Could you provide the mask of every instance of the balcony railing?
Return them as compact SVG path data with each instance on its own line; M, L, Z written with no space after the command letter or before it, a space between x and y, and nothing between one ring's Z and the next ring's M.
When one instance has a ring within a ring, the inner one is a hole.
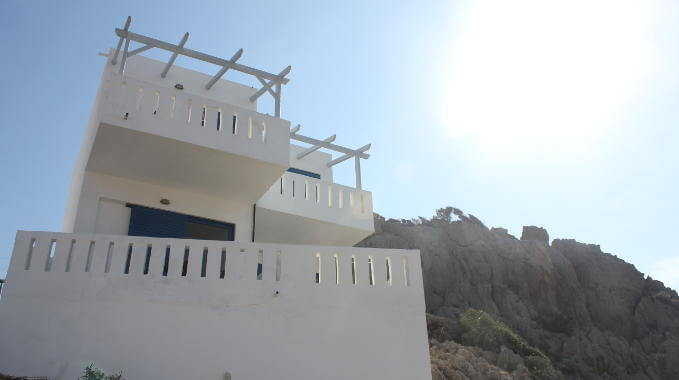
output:
M262 207L278 211L297 215L333 223L342 224L356 228L373 230L373 215L372 196L370 192L319 180L298 174L286 172L265 194L257 203L258 207Z
M77 278L88 277L168 279L203 279L211 281L248 281L292 287L326 286L339 287L370 287L404 289L421 282L418 251L341 247L328 247L293 245L157 238L111 235L18 231L17 237L8 275L16 285L22 283L26 276L73 276Z
M288 164L289 122L284 120L233 105L194 95L178 89L163 87L131 77L123 76L113 72L106 72L102 121L108 124L122 126L140 131L232 153L251 157L266 161Z

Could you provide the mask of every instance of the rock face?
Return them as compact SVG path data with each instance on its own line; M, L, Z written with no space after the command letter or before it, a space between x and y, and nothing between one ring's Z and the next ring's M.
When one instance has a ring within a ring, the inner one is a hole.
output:
M544 228L532 226L524 226L522 231L521 240L523 241L527 241L531 240L541 242L548 245L549 243L549 236L547 232Z
M357 245L363 247L408 248L421 250L427 312L439 317L438 326L456 326L459 315L470 308L483 310L508 326L548 356L556 369L567 379L679 379L679 298L676 292L637 271L634 266L600 250L599 246L582 244L572 240L556 240L549 246L547 231L536 227L525 228L520 241L501 228L488 229L476 218L455 212L460 220L422 219L416 221L375 219L375 233ZM468 347L463 351L456 346L445 347L432 345L432 357L455 359L474 351ZM514 375L485 358L487 364L499 368L503 373L492 374L490 378L523 378L526 373L519 371Z

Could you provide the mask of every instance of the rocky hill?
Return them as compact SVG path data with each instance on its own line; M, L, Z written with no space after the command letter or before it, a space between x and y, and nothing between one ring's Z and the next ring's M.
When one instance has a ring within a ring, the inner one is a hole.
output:
M364 247L402 248L421 249L424 284L431 340L434 379L496 378L501 379L559 378L572 379L679 379L679 298L675 291L637 271L633 265L600 250L600 246L556 239L550 245L547 230L525 226L520 240L501 228L487 228L480 220L457 209L450 207L438 210L433 219L397 220L375 217L375 233L357 245ZM547 357L542 359L536 354L520 352L511 343L513 333ZM472 310L487 315L486 327L470 327L466 313Z

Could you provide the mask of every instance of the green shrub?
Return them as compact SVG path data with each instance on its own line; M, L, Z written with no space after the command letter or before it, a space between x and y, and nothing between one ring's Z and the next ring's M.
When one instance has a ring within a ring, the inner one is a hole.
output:
M546 357L541 351L529 344L507 326L501 322L497 321L484 311L471 308L463 313L459 319L459 323L463 331L462 340L464 344L477 346L492 351L499 352L501 346L505 346L523 357L532 356Z
M124 380L122 376L122 371L116 374L107 375L101 370L95 367L93 362L85 368L83 374L78 380Z

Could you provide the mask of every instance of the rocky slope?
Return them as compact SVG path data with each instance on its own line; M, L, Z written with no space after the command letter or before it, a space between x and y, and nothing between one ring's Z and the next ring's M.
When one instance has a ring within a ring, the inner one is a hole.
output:
M411 248L421 250L427 312L444 319L449 326L447 336L434 335L431 346L434 377L439 379L500 378L633 379L679 379L679 298L676 292L637 271L634 266L612 255L602 252L598 246L579 243L573 240L554 240L550 245L547 230L535 227L525 227L520 240L500 228L488 228L476 218L453 208L440 209L434 218L413 220L387 220L377 215L375 219L375 234L357 245L362 247ZM508 326L549 358L555 370L546 375L521 369L532 358L520 358L507 365L506 346L480 348L463 345L458 319L469 308L483 310ZM443 374L444 363L467 363L467 373L456 368Z

